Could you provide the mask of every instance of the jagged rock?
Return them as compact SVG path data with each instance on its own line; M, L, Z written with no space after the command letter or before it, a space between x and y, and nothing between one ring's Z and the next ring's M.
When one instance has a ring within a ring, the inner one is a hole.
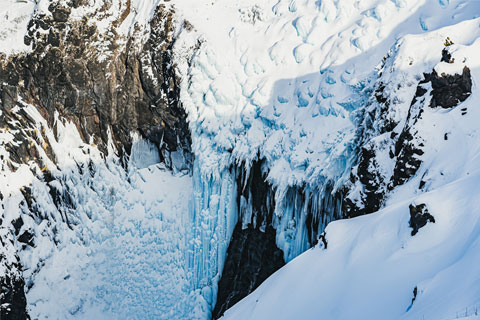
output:
M426 106L435 107L452 108L470 96L472 84L470 70L466 66L460 75L439 75L434 71L424 74L424 79L418 84L407 115L403 128L396 128L399 123L388 117L396 112L389 111L392 97L385 94L386 86L381 80L372 91L367 106L358 112L357 119L360 124L357 130L357 153L356 161L357 165L352 171L350 179L344 187L345 197L343 204L344 217L353 217L374 212L381 208L386 193L403 184L417 173L422 163L423 148L426 142L419 134L418 123L421 119ZM379 164L380 159L385 159L386 151L393 164L393 172L384 172ZM442 51L442 62L449 63L454 62L447 48ZM348 189L356 190L357 194L351 199ZM385 58L379 73L381 78L387 58ZM462 110L462 115L466 114L467 110ZM447 134L444 139L448 139Z
M225 311L253 291L272 274L284 265L283 252L277 248L275 241L275 231L270 225L264 232L250 226L246 229L242 230L240 222L235 229L229 247L222 277L219 283L217 301L213 314L213 318L217 319L222 316Z
M95 24L90 23L87 16L80 20L68 20L71 9L52 2L49 9L52 13L53 19L43 14L34 16L29 24L28 32L25 39L33 48L32 53L11 56L4 60L0 60L0 97L5 108L12 108L17 102L17 96L21 97L23 101L34 104L52 126L55 112L59 112L60 116L75 123L87 143L93 135L94 142L102 151L106 151L108 137L107 133L110 128L118 151L129 153L131 146L131 131L138 131L147 139L155 143L160 148L162 161L173 152L180 151L187 163L191 163L190 146L190 136L185 113L179 100L179 88L172 57L173 36L172 15L163 5L158 6L150 23L151 33L149 38L142 47L132 38L127 41L125 45L119 43L118 35L115 31L115 26L111 26L113 36L99 34ZM110 51L100 50L94 43L102 42ZM69 4L74 7L81 5L79 1ZM130 9L128 5L123 13L128 15ZM68 21L70 26L67 30L64 23ZM171 159L166 159L166 163L172 163ZM40 29L48 32L36 32Z
M444 48L442 51L442 55L441 62L445 62L450 63L452 62L452 57L450 53L447 48Z
M428 76L432 86L432 97L430 105L431 108L440 107L447 109L455 107L461 102L465 101L471 94L472 84L470 69L465 66L462 71L462 74L448 75L438 75L435 70Z
M0 319L17 320L25 320L30 318L26 312L26 299L24 291L24 280L20 277L13 277L7 276L0 278Z
M397 141L396 146L396 153L397 159L392 177L389 186L390 191L397 186L401 185L408 181L411 177L415 175L419 168L422 162L420 157L424 152L418 146L418 144L414 143L414 137L409 130L405 130Z
M23 320L30 319L27 313L26 308L27 304L24 289L25 284L22 275L22 270L18 256L14 254L15 250L12 235L6 228L0 228L0 268L5 272L0 277L0 319ZM17 227L19 226L20 222L17 222Z
M321 240L323 245L323 249L327 249L328 245L328 243L326 237L326 233L324 232L319 236L319 240Z
M54 21L59 22L67 22L70 14L71 12L70 8L67 8L56 5L58 6L56 6L52 4L49 6L49 10L53 13L52 14Z
M80 0L65 1L52 0L49 7L50 14L35 14L29 22L24 42L32 48L31 52L7 56L0 54L0 127L11 132L15 137L15 144L5 146L9 153L9 162L28 164L32 160L37 162L40 168L45 168L35 147L30 147L34 141L42 146L48 156L55 164L56 160L44 130L52 129L55 135L54 116L57 112L61 120L73 121L86 144L92 141L102 151L106 153L110 130L115 145L121 156L129 154L132 143L131 133L135 131L158 146L161 160L172 168L180 156L185 164L181 169L189 168L193 159L190 150L191 140L185 112L179 99L179 82L172 59L173 35L172 13L163 5L157 6L150 24L150 37L142 44L136 38L143 38L143 30L135 30L129 39L121 39L116 29L130 13L130 1L126 2L118 21L110 26L112 32L100 33L88 14L81 19L70 17L71 9L90 5L88 1ZM27 319L25 294L20 262L6 264L7 273L0 275L0 319ZM23 224L23 220L14 220L8 233L13 240L7 249L12 253L35 244L35 237ZM71 212L75 209L68 189L58 190L49 184L49 194L67 226L74 223ZM47 219L38 212L35 199L30 188L26 187L21 190L24 197L20 210L40 221ZM37 130L35 121L24 111L24 102L33 105L47 121L49 128ZM40 178L46 182L61 179L52 175L46 170ZM2 249L6 248L3 242L0 247L0 264L5 264ZM113 3L105 2L103 9L107 10ZM90 174L95 170L93 163L88 165ZM8 162L11 170L15 172L15 166Z
M435 223L435 219L434 218L429 212L427 208L426 204L422 204L416 205L412 204L409 206L410 214L410 219L409 224L412 229L411 235L413 236L417 233L419 229L423 227L429 222Z

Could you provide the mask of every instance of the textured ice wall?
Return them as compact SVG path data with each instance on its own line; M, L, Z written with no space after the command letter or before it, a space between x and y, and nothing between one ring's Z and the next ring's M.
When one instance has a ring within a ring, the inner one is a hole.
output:
M193 171L193 200L189 215L189 224L187 228L187 266L190 273L193 289L203 289L202 294L212 309L216 299L216 286L222 272L227 250L233 230L237 222L237 188L234 175L228 170L224 170L219 176L204 176L200 170L199 163L195 160Z

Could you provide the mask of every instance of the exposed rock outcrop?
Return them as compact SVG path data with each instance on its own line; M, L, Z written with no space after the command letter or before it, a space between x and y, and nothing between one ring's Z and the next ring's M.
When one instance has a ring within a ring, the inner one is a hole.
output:
M107 35L99 33L96 23L90 21L88 15L79 20L68 19L71 9L54 2L49 5L50 15L36 15L31 19L25 41L33 47L32 53L0 58L1 105L8 111L20 100L35 105L53 128L55 112L59 113L60 117L74 122L83 136L84 141L89 142L91 138L105 152L110 130L117 149L128 154L131 147L130 133L137 130L160 148L162 157L168 165L172 164L171 153L179 151L190 163L190 137L185 113L180 103L178 81L172 61L173 29L173 14L162 5L157 8L150 24L151 34L144 44L137 42L136 37L141 38L143 30L135 30L126 40L119 35L116 29L130 12L129 1ZM78 1L70 4L73 8L79 5Z
M290 251L284 253L281 249L296 250L296 254L316 245L320 241L324 249L328 246L324 231L325 226L331 221L343 218L341 211L343 193L334 189L332 182L326 182L325 185L310 188L306 186L289 187L280 199L276 199L276 191L267 180L268 167L265 161L260 160L253 163L248 171L242 166L236 169L239 220L234 230L227 254L222 275L218 287L217 302L213 312L213 317L218 318L229 308L253 291L266 279L285 264L285 259L293 258ZM285 241L291 245L281 246ZM279 207L280 217L275 212Z
M419 81L409 108L405 121L394 121L395 110L390 110L392 100L397 99L384 93L385 85L379 82L369 101L369 105L359 113L360 124L357 134L358 140L357 165L354 169L346 186L346 195L343 208L346 218L371 213L380 209L388 192L410 180L418 171L422 163L423 150L426 143L419 127L426 107L432 107L453 108L470 97L472 85L471 75L468 67L464 67L462 74L448 75L444 74L438 75L434 69L431 73L424 73L423 79ZM442 56L442 63L454 63L453 59L448 51L444 49ZM390 158L393 170L389 171L384 168L391 166L381 164ZM348 189L356 190L357 194L353 197ZM467 112L462 108L463 115Z
M227 254L227 258L221 280L218 286L218 291L217 302L213 314L213 318L217 319L222 316L225 311L252 292L273 273L282 267L285 263L283 259L283 252L276 246L275 239L275 230L272 226L268 226L265 231L261 231L257 228L250 226L246 229L242 229L241 224L237 224L232 237Z
M465 66L462 71L462 74L447 75L443 74L439 76L435 70L430 75L426 75L432 86L432 98L429 106L433 108L437 107L441 107L446 109L455 107L461 102L465 101L471 94L472 84L470 69Z
M426 204L421 204L417 205L411 204L409 207L410 213L410 217L409 224L412 229L411 235L413 236L417 234L420 228L424 227L428 222L435 223L435 219L429 212Z
M25 284L22 275L22 269L18 257L14 253L15 251L13 238L9 231L4 228L0 227L0 271L2 276L0 278L0 319L23 320L30 319L26 310L27 304L24 289Z

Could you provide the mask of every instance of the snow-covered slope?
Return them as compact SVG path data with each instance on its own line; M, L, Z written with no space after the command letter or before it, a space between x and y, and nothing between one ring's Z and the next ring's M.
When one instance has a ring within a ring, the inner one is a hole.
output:
M194 149L202 162L202 170L214 172L230 164L233 158L250 162L257 157L266 157L270 170L269 179L276 185L282 186L306 183L318 183L322 176L338 178L348 166L348 145L352 142L354 126L349 118L350 112L362 105L365 99L365 88L382 58L401 36L408 34L421 34L477 16L480 9L478 2L454 1L385 1L326 1L271 0L259 4L255 1L183 1L176 4L177 12L194 26L196 32L183 32L176 43L178 56L188 47L188 40L196 41L199 34L201 46L185 72L182 100L188 113L194 135ZM417 49L434 53L434 48L424 47ZM436 46L441 50L442 41Z
M421 61L414 61L418 69L402 66L406 73L399 72L392 75L396 83L410 83L413 91L423 72L431 72L425 63L433 63L432 55L439 56L448 32L439 28L476 17L480 11L480 3L468 1L342 1L300 1L274 0L260 3L253 1L212 2L208 1L183 1L176 4L177 14L193 25L194 30L183 28L175 45L183 79L181 97L188 114L193 138L193 149L204 175L217 175L233 163L246 162L248 166L258 158L266 162L268 180L275 190L277 226L277 243L284 252L287 262L309 246L305 230L301 230L308 212L294 209L291 215L286 213L290 204L284 201L288 188L301 186L307 193L320 193L332 185L334 193L347 182L357 156L357 123L352 114L366 104L377 83L378 68L382 59L402 36L409 34L425 34L434 29L439 40L433 42L435 47L427 46L412 48ZM414 93L409 91L403 107L399 107L396 116L398 120L405 116ZM478 31L473 27L459 36L458 41L474 39ZM192 51L196 52L191 60L181 59ZM324 224L320 223L318 233L322 232ZM292 223L299 227L291 231Z
M476 94L453 110L431 109L429 94L413 106L421 80L434 69L438 75L462 74L465 65L471 69L475 92L478 47L480 6L476 1L284 1L280 0L260 4L253 2L185 2L176 6L201 36L200 44L193 46L191 30L180 35L176 50L180 58L187 48L196 48L194 57L184 69L182 99L189 115L194 151L205 175L216 174L233 163L264 160L269 181L275 190L275 226L277 233L277 244L289 261L308 247L305 226L312 209L309 205L310 190L334 180L333 193L342 186L348 189L345 195L358 209L368 205L368 191L360 178L356 179L361 148L373 147L375 159L366 170L380 180L376 189L379 205L403 206L403 219L408 218L408 206L418 194L439 188L470 173L464 166L468 159L478 159L478 138L474 107ZM378 286L355 307L348 307L352 300L343 299L349 290L367 290L361 282L366 275L352 263L352 271L344 270L349 258L339 254L332 264L301 257L279 273L227 315L240 319L254 317L263 318L350 318L365 305L361 318L399 317L409 307L399 300L411 301L415 281L419 282L443 270L446 262L457 263L457 257L451 253L470 245L460 241L449 250L432 253L433 265L422 265L402 271L409 281L392 272L392 283L379 281ZM341 229L335 236L352 252L382 269L387 256L376 256L373 249L379 246L394 250L409 236L408 221L388 220L389 228L404 230L387 245L384 240L375 237L364 248L360 235L349 242L347 234L368 233L376 224L373 218L362 218L365 223L339 222L333 225L352 225L352 230ZM475 303L479 292L470 292L449 304L439 301L429 313L423 309L424 315L446 315ZM401 130L413 132L415 137L412 144L421 149L421 156L394 150L406 142ZM296 186L304 189L306 200L302 203L287 203L286 189ZM421 166L407 177L399 177L405 159L414 157ZM333 280L327 284L304 275L323 268ZM456 43L448 48L454 63L440 62L447 36ZM388 292L380 290L393 290L383 308L374 308ZM314 303L330 292L338 292L337 296L324 299L326 304ZM424 241L420 254L429 255L428 239ZM462 233L464 225L453 225L453 233ZM259 295L270 301L257 307ZM413 265L416 258L408 256L403 263ZM479 213L465 211L474 220ZM445 233L441 235L447 242L451 234ZM436 300L434 294L423 299ZM454 205L456 199L453 195L449 201ZM386 225L379 233L388 233ZM297 283L305 283L311 292ZM358 280L348 274L358 273ZM324 230L320 222L318 235ZM422 270L429 270L429 275L422 274ZM327 229L327 241L332 232ZM329 247L326 253L337 250ZM444 211L445 215L458 213ZM367 299L373 303L370 310ZM290 286L298 286L298 292Z
M479 253L480 239L480 217L478 197L473 195L480 186L480 174L477 169L464 178L415 198L392 205L374 214L349 220L332 222L326 229L328 245L326 249L318 246L302 254L272 276L254 292L226 313L225 319L366 319L454 319L459 315L471 315L480 308L480 276L476 267L480 261ZM413 202L426 204L436 223L429 223L414 236L410 234L408 205Z
M20 130L42 132L45 137L43 144L32 143L31 148L37 149L45 167L41 168L33 162L20 165L13 171L7 168L10 160L3 147L2 174L0 178L0 191L3 195L2 208L3 221L15 221L17 243L21 248L19 255L27 288L28 311L32 318L66 319L70 318L93 319L156 319L189 318L195 316L192 310L199 309L196 316L204 318L201 304L196 303L195 294L190 285L186 259L187 245L186 236L193 182L191 177L184 173L173 174L162 164L158 164L158 155L149 151L157 148L143 140L138 140L133 149L130 171L126 174L112 148L106 160L96 147L83 142L73 123L63 123L58 118L55 135L48 127L47 123L33 106L23 105L23 118L34 119L33 128ZM14 144L17 130L9 130L1 135L3 142L8 145ZM57 163L51 161L44 150L49 145ZM24 199L36 199L32 203Z

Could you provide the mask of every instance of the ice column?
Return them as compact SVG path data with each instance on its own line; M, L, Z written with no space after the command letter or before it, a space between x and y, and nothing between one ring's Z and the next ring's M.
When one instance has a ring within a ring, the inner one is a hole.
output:
M195 159L193 170L193 199L190 210L189 217L190 225L187 230L187 260L191 283L194 289L201 289L207 302L212 304L216 301L217 284L221 275L230 239L237 221L237 193L235 177L227 168L217 175L206 175L201 172L199 161Z

